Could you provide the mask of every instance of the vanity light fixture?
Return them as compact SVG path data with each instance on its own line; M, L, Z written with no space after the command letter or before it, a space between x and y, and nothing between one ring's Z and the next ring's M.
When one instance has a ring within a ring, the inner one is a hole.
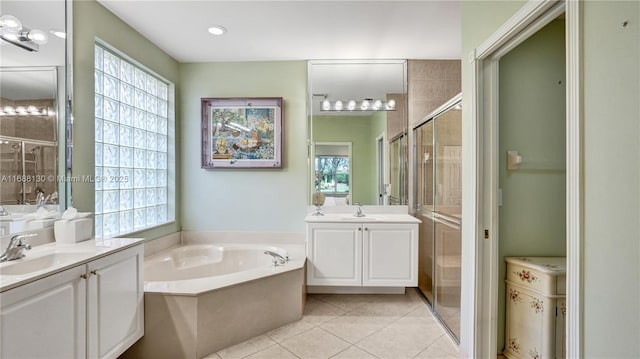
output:
M219 25L214 25L208 29L208 32L214 35L221 35L225 34L228 30L224 27Z
M365 99L361 101L357 101L353 100L345 101L340 100L332 101L325 99L321 101L320 111L325 111L396 111L396 101L392 99L387 101L376 99Z
M47 107L43 107L39 108L37 106L31 105L25 106L21 105L14 108L13 106L5 106L0 109L0 116L47 116L51 115L51 114Z
M31 52L37 52L39 49L39 45L47 44L48 38L47 34L43 31L35 29L30 29L23 26L19 19L11 15L2 15L0 18L0 38L4 41L12 44Z
M0 17L0 29L2 32L17 33L22 29L22 24L19 19L11 15L3 15L1 16Z

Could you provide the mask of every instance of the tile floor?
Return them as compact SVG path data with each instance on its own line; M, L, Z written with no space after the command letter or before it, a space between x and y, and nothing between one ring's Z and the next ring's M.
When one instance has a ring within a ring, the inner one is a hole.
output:
M429 358L447 359L459 357L457 347L434 317L421 296L413 289L407 289L406 295L334 295L312 294L308 295L303 318L299 321L283 326L265 334L207 356L206 359L253 358L281 359L296 358L385 358L393 359L408 358L424 359Z

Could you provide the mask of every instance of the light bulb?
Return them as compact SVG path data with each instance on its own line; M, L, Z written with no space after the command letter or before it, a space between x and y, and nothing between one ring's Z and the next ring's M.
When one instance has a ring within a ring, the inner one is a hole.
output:
M20 21L15 17L11 15L3 15L1 16L0 17L0 27L3 31L16 33L20 31L22 29L22 25Z
M356 107L356 102L354 100L350 100L348 103L347 108L349 111L353 111Z
M47 43L48 39L48 37L46 33L40 30L30 30L27 35L28 38L33 42L39 45L42 45Z
M39 111L35 106L31 105L27 107L27 111L30 113L34 114L35 113L39 113Z
M373 110L377 110L376 111L380 109L382 105L382 102L379 100L375 100L373 106Z
M214 25L208 29L208 32L214 35L222 35L227 32L227 29L223 27L218 25Z
M26 115L27 113L26 108L23 106L17 106L15 109L16 112L21 115Z
M394 109L396 105L396 101L393 99L392 99L388 101L386 106L387 110L391 110Z
M360 107L361 109L361 110L365 111L369 108L370 104L371 103L367 100L363 100Z
M331 107L330 101L329 100L326 100L322 101L322 110L327 111L329 111Z
M3 109L4 112L6 113L10 113L14 111L13 107L9 106L5 106Z
M336 101L334 106L335 110L340 111L343 109L343 105L342 101L338 100L339 101Z

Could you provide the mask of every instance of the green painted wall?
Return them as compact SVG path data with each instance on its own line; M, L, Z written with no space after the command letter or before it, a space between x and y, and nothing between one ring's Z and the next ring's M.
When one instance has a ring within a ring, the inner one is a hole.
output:
M565 145L565 67L564 20L555 20L501 58L499 65L499 153L500 157L499 174L499 186L502 190L502 205L499 209L499 247L500 263L499 278L506 278L505 256L566 256ZM505 301L505 282L499 279L498 342L498 353L504 349ZM517 150L524 157L520 170L506 170L506 150Z
M190 63L180 64L181 93L179 100L181 111L181 151L180 158L183 183L181 187L182 203L182 229L187 230L247 231L280 231L303 232L307 203L307 153L306 76L307 64L303 61L280 62ZM284 97L284 127L283 169L223 169L209 170L201 169L201 101L202 97Z
M640 134L640 1L586 1L581 3L584 9L582 20L584 31L583 44L584 63L584 228L583 241L584 285L584 358L640 358ZM621 26L624 21L629 21L626 27Z
M73 116L74 120L73 133L73 161L72 176L79 178L83 176L94 176L94 45L96 37L101 39L172 82L179 88L178 62L164 52L94 0L73 1ZM176 161L176 221L147 231L136 233L136 237L155 238L175 232L180 229L180 200L179 196L180 166ZM94 183L72 183L72 193L73 205L80 211L94 211ZM176 142L180 131L179 115L176 119ZM176 159L180 152L179 141L176 145ZM176 114L179 108L176 103Z
M379 134L380 124L380 118L375 119L371 116L313 116L313 138L315 142L352 142L352 203L373 204L377 203L376 194L375 137Z

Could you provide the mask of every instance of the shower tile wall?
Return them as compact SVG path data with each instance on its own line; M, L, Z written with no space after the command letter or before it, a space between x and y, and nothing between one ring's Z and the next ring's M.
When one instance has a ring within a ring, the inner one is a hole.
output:
M409 124L411 128L423 121L426 116L447 101L456 95L461 92L461 60L408 60L408 106Z
M57 171L57 150L55 146L28 144L29 140L56 142L57 138L57 123L55 115L43 116L9 116L5 115L0 118L0 135L17 139L13 141L9 141L0 144L0 176L6 176L5 181L0 188L0 204L22 204L24 199L32 204L35 200L37 186L41 188L47 195L57 191L57 183L53 181L25 184L23 189L23 183L12 178L25 174L30 176L35 175L43 176L56 175ZM41 108L55 109L54 100L49 99L29 100L21 100L17 101L0 97L0 107L10 106L15 108L19 106L27 107L32 105ZM24 163L22 157L22 150L20 146L22 140L27 142ZM23 190L26 196L23 200Z
M387 112L387 138L390 139L396 138L399 135L406 129L406 120L407 116L405 112L407 111L407 98L406 94L387 94L386 99L391 101L391 99L395 100L397 104L396 111L391 111Z
M46 141L56 141L57 128L55 115L51 116L2 116L0 119L0 135L3 136L32 139ZM4 98L0 98L0 107L11 106L13 107L34 105L39 108L44 107L55 109L54 101L50 99L16 101Z

